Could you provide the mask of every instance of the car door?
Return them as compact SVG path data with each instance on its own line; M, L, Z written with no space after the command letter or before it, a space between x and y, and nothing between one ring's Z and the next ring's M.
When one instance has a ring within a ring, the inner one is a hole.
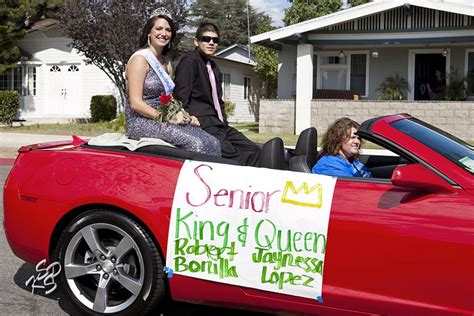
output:
M336 185L330 219L326 255L324 265L322 302L295 297L283 296L251 289L244 290L249 295L272 300L275 308L292 305L291 309L305 313L326 314L363 314L367 313L396 314L423 314L429 312L439 314L473 310L474 306L468 299L473 294L474 274L474 252L472 247L473 229L472 197L461 189L451 193L429 193L414 189L394 186L390 180L350 178L339 178Z
M473 229L472 224L474 219L472 197L461 189L451 193L431 193L409 188L396 187L390 183L374 183L369 180L341 179L337 181L328 235L328 244L324 274L324 283L327 287L327 299L334 299L338 307L373 312L389 312L404 313L409 311L432 312L472 310L474 306L471 300L474 281Z

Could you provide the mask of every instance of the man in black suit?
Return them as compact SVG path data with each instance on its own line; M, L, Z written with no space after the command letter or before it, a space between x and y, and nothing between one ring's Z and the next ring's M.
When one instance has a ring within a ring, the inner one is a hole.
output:
M219 139L223 158L235 159L242 165L258 166L260 151L259 147L234 128L229 126L224 111L224 102L222 98L222 90L220 78L220 70L211 58L217 49L219 38L219 32L217 26L211 23L204 23L196 30L196 36L194 40L195 50L184 56L176 68L175 79L174 97L184 103L184 108L189 114L197 117L201 126L205 131Z

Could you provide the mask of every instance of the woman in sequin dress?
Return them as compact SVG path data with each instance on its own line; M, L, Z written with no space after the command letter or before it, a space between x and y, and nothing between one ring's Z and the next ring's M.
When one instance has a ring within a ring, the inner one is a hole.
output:
M169 50L171 42L176 35L170 13L165 9L161 8L154 11L144 27L138 43L142 49L133 54L128 63L125 71L128 87L128 95L125 107L126 121L128 129L128 137L137 140L145 137L158 138L174 145L179 148L215 156L221 156L220 143L216 138L199 128L199 122L196 117L187 115L183 112L179 112L168 122L161 122L157 109L160 105L158 97L162 94L171 94L175 84L171 81L172 71L171 61L164 57Z

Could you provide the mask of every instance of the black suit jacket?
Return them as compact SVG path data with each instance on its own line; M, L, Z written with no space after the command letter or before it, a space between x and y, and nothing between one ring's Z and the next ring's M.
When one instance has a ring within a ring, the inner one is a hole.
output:
M206 66L208 59L200 53L198 49L194 50L183 57L176 68L175 75L175 87L173 93L174 97L183 102L185 110L191 114L199 118L205 116L210 116L219 117L214 107L211 85ZM214 61L210 60L213 71L215 76L219 101L222 112L225 118L224 107L224 103L222 99L222 90L220 77L221 73Z

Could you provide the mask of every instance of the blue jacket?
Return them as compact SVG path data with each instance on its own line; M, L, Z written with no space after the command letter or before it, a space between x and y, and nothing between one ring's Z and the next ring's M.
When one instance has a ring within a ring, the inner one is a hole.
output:
M312 173L314 173L332 176L372 177L371 173L364 164L357 160L355 160L352 164L347 161L343 156L339 155L335 156L331 155L325 155L319 159L312 169Z

